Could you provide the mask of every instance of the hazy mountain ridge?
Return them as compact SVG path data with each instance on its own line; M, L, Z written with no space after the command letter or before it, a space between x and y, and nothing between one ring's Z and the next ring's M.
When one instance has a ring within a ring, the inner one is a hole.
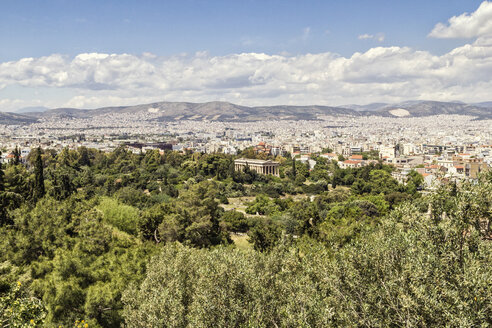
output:
M26 113L43 112L49 110L50 108L42 106L30 106L32 107L27 107L21 108L15 111L15 113L20 114Z
M452 102L423 101L421 102L410 102L387 106L376 111L386 116L391 116L391 110L402 109L407 110L410 115L409 116L417 117L439 115L467 115L479 117L492 117L492 108L488 107L481 107L464 103Z
M352 105L335 107L318 105L304 106L279 105L275 106L258 106L252 107L237 105L232 103L215 101L204 103L178 102L160 102L130 106L108 107L93 109L58 108L45 111L26 113L22 115L10 113L12 121L25 119L27 124L39 118L58 118L62 119L81 118L94 118L101 115L135 113L143 116L148 115L148 119L162 121L189 120L235 121L288 120L315 120L327 116L373 116L396 117L418 117L438 115L470 115L482 119L492 119L492 103L482 103L478 105L455 102L421 101L409 101L396 104L377 103L365 105Z
M7 125L20 125L34 123L38 120L35 118L25 115L7 112L0 112L0 124Z

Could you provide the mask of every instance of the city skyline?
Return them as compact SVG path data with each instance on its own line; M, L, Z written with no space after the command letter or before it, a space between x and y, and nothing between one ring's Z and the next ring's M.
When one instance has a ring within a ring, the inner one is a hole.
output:
M347 4L312 2L302 6L295 3L273 1L236 3L187 1L180 4L149 2L141 3L89 2L83 6L69 1L51 1L41 5L31 2L2 4L0 41L5 45L0 53L0 111L9 111L32 106L92 108L119 105L130 105L160 101L226 101L244 105L336 105L424 100L479 102L489 100L492 47L492 1L437 1L430 4L420 1L405 5L379 1L368 4L358 1Z

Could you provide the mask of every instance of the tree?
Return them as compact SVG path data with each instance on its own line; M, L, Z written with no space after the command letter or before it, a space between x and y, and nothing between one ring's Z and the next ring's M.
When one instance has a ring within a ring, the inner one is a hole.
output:
M274 202L265 194L261 194L256 197L254 201L247 203L248 207L245 210L246 213L254 215L256 214L263 215L270 215L276 212L280 211L280 207Z
M228 230L235 232L247 232L250 227L250 223L249 221L242 212L239 212L235 210L229 210L231 211L227 211L222 215L222 219L224 223L228 226Z
M7 196L5 190L4 175L3 166L1 162L0 163L0 226L4 225L7 221ZM0 158L1 156L1 150L0 152Z
M278 242L282 236L282 232L279 226L272 221L268 220L263 222L261 221L256 224L248 233L248 241L253 244L254 249L261 252L267 251L272 249Z
M13 153L14 157L11 163L14 165L19 165L21 162L21 154L20 150L17 145L13 151Z
M296 167L296 160L294 156L292 159L292 180L295 180L297 172Z
M13 223L9 215L9 211L13 210L21 206L25 200L29 198L30 194L30 189L28 184L26 181L27 172L24 166L20 165L9 165L5 171L5 173L1 168L1 163L0 166L0 226Z
M53 174L53 188L50 193L54 198L58 200L62 200L67 198L75 191L75 187L71 180L70 172L67 167L62 167L55 170Z
M406 188L408 193L411 194L416 194L417 190L421 188L424 183L424 181L423 176L416 171L412 169L407 176L407 183Z
M83 166L90 166L91 163L88 149L84 146L82 146L78 148L78 149L79 154L78 165Z
M321 295L326 291L325 284L310 280L313 273L308 271L298 254L285 247L277 249L273 252L256 253L221 247L211 250L199 250L172 244L164 247L161 254L155 257L150 264L146 278L140 287L133 285L125 292L123 299L125 305L124 314L126 326L134 327L329 327L332 314L330 310L330 294Z
M5 191L5 187L4 183L5 183L4 179L4 175L5 175L3 170L3 166L1 162L0 163L0 192L1 192ZM2 153L0 150L0 158Z
M35 163L34 172L35 176L34 178L33 197L35 201L39 200L41 198L45 195L45 186L43 168L42 152L40 146L36 151Z
M1 327L29 327L42 326L46 315L46 311L41 301L38 299L28 295L22 288L21 282L17 282L9 291L3 295L0 294L0 323Z
M333 151L333 149L331 148L323 148L321 152L322 153L332 153Z
M220 221L224 211L215 200L218 193L215 183L208 181L204 181L192 186L189 190L181 193L177 199L173 199L169 202L156 205L144 211L141 216L137 225L140 236L144 239L165 243L177 241L196 247L207 247L230 242L227 231L221 226Z

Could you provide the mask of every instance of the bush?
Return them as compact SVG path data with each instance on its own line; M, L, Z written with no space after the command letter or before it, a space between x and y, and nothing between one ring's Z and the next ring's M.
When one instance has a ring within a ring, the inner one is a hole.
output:
M102 212L104 217L104 221L112 225L122 231L132 234L136 234L137 230L137 226L139 218L139 210L133 206L125 205L119 202L115 199L107 197L103 197L97 208Z

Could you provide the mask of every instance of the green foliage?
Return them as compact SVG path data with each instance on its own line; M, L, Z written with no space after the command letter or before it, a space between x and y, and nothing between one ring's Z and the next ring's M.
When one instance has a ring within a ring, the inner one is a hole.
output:
M323 304L323 298L304 270L303 260L294 250L278 249L276 253L258 253L225 248L219 248L208 251L188 248L178 245L167 245L160 255L152 259L146 279L141 286L131 286L124 295L125 308L124 315L127 326L136 327L272 327L327 326L333 314L328 303Z
M7 195L5 191L5 185L3 167L2 163L0 163L0 227L9 223L8 213L7 210L10 202L8 200ZM0 151L0 155L1 157L1 153Z
M331 148L323 148L321 152L322 153L333 153L333 149Z
M63 200L67 198L75 191L75 187L72 182L73 178L73 174L68 167L62 167L64 168L59 168L55 170L52 174L52 187L49 193L51 196L58 200Z
M251 225L249 220L247 219L243 213L233 210L229 210L231 211L226 211L222 216L223 223L224 222L227 226L227 230L235 232L247 232L249 229Z
M6 168L5 173L5 183L4 190L13 193L17 195L24 200L30 199L31 195L31 187L29 184L29 174L24 166L20 165L11 165ZM16 209L19 206L15 206Z
M116 199L107 197L103 197L97 207L103 214L104 221L108 223L122 231L126 232L130 234L136 234L139 218L139 211L135 207L128 205L122 204Z
M0 327L14 327L19 328L27 327L42 326L46 315L46 311L41 301L38 299L29 295L22 287L20 282L16 283L9 291L3 294L0 293Z
M254 201L248 204L248 206L245 211L249 214L271 215L272 214L277 212L281 210L280 206L274 201L269 198L268 196L260 194L256 197Z
M91 322L104 327L115 327L121 324L121 306L120 299L122 290L126 288L128 282L138 280L145 271L146 259L153 249L150 245L142 244L135 238L107 224L102 213L95 208L96 200L88 202L73 196L61 202L49 197L42 198L33 209L24 206L14 212L13 228L0 230L3 238L0 242L3 252L0 256L0 261L10 260L13 264L19 266L31 282L31 290L36 297L42 300L47 311L46 322L50 325L68 325L84 317Z
M33 198L36 201L43 197L45 194L45 187L43 167L42 152L40 147L36 151L34 167L34 175Z
M171 200L169 203L159 204L143 212L139 225L139 233L145 239L152 239L158 242L167 242L178 241L198 247L208 247L223 243L229 243L230 241L225 227L220 225L220 221L223 211L215 200L217 193L215 184L207 181L205 181L192 186L189 190L181 192L179 198Z
M371 202L366 200L355 200L332 206L328 212L326 217L319 227L319 239L326 243L332 247L340 247L345 245L350 242L360 234L363 230L368 228L374 221L372 219L379 216L378 208Z
M1 192L5 191L4 180L4 175L5 175L3 171L3 165L4 164L0 163L0 192ZM2 154L0 150L0 152L0 157Z
M253 244L254 249L258 251L266 251L270 250L277 244L281 237L281 230L279 226L275 223L269 220L267 221L259 221L248 233L249 239L248 241Z
M407 176L406 186L407 192L408 193L414 195L417 193L417 190L422 189L422 184L423 186L424 182L423 176L414 170L412 170Z
M485 327L492 324L491 279L492 244L486 238L490 232L485 230L484 218L490 218L490 201L490 183L477 186L464 186L462 190L445 189L429 199L433 207L433 214L429 216L410 204L405 204L396 209L375 228L335 252L305 238L296 246L281 245L269 252L258 253L224 248L209 250L198 250L171 244L166 246L160 255L152 260L143 284L130 286L124 295L126 325L134 327L160 326L169 327L230 327L257 327L394 326L418 327L441 326L445 323L462 327ZM367 210L367 206L356 202L355 206Z
M129 186L120 189L115 193L115 197L121 202L127 205L133 206L138 208L142 208L147 206L152 203L148 196L142 191Z
M356 169L340 169L336 163L320 159L313 170L289 157L281 161L282 177L260 175L246 168L243 172L235 172L231 165L235 157L227 155L149 151L145 154L134 154L121 147L110 153L81 147L77 150L64 149L59 153L49 150L30 152L29 166L9 164L5 169L0 168L0 293L2 298L12 292L11 285L20 279L27 288L15 297L21 303L38 299L45 314L42 326L81 326L81 320L94 327L202 326L227 327L434 326L450 323L457 326L491 326L490 284L492 174L485 174L475 183L449 184L426 196L418 191L423 177L411 171L404 184L398 184L391 176L392 168L379 163ZM246 215L223 204L230 201L235 208L240 196L255 196L254 200L246 205ZM242 241L242 247L231 246L231 239ZM43 180L44 194L35 190ZM161 253L150 262L150 256Z

